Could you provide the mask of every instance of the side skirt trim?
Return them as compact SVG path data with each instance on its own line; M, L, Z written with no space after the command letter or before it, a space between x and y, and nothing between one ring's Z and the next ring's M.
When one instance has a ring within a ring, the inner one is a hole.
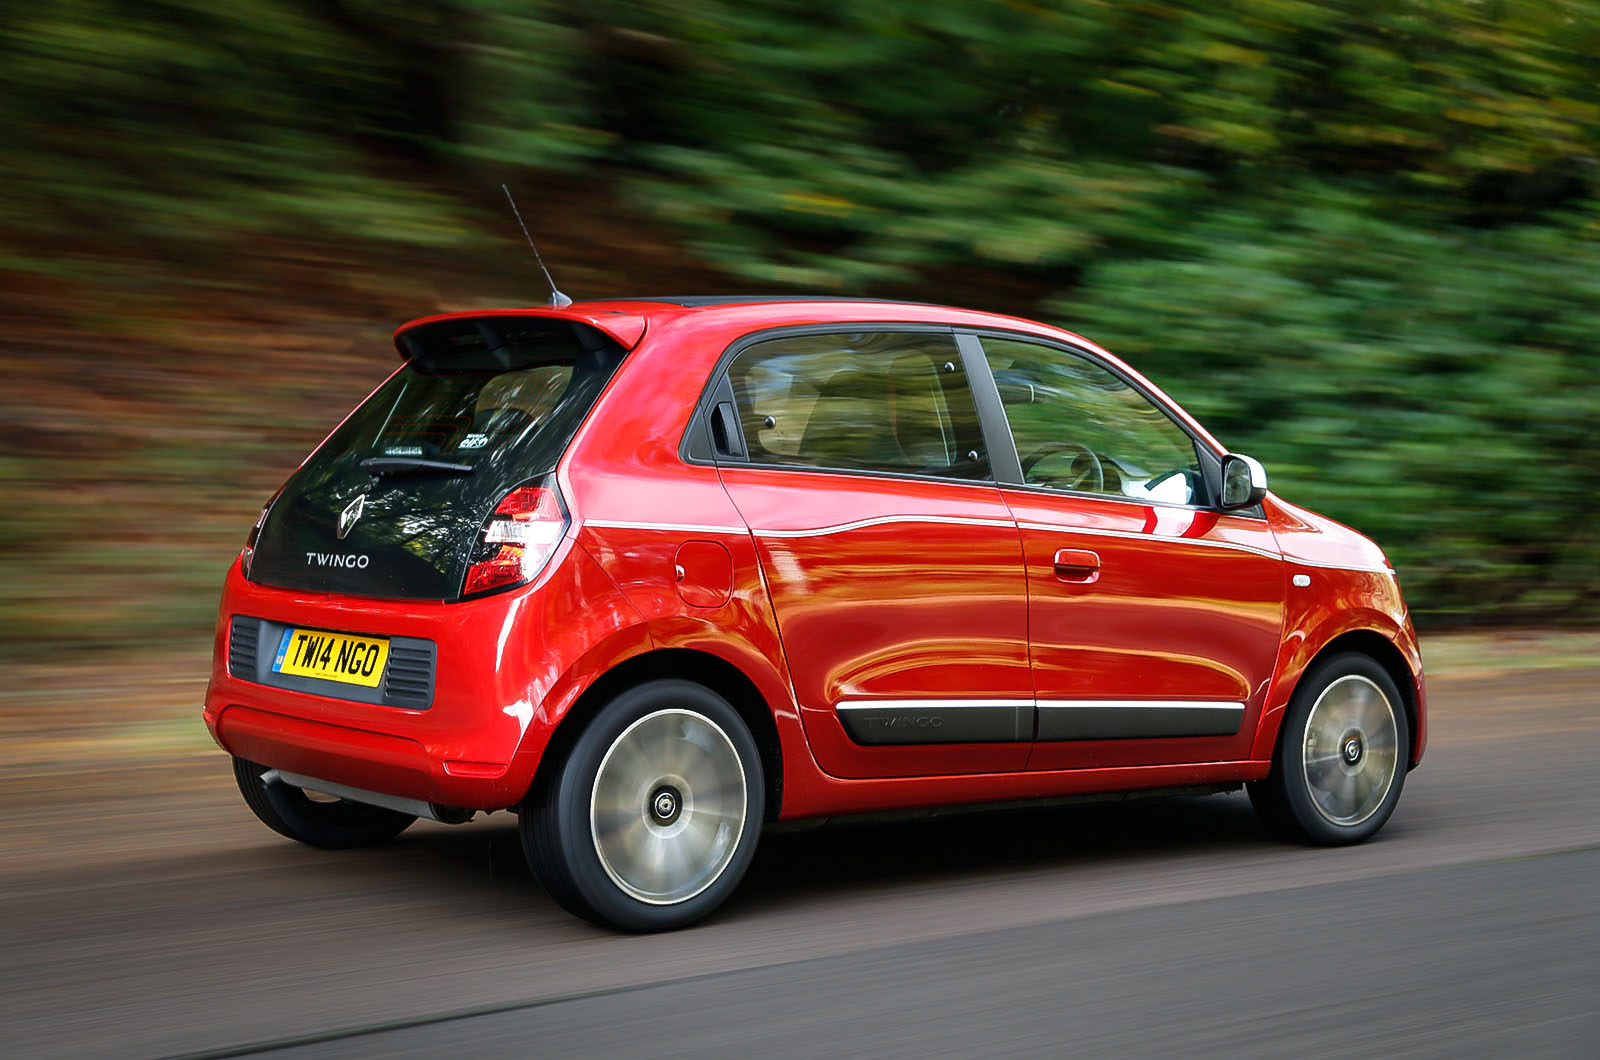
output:
M1084 701L1039 701L1037 741L1054 741L1167 738L1234 735L1239 732L1246 706L1238 702L1179 701Z
M1104 700L908 699L898 700L840 701L835 708L847 733L858 744L876 746L973 743L1174 738L1235 735L1240 729L1246 708L1242 702Z
M1028 742L1033 736L1033 703L1029 700L901 700L841 701L835 708L849 736L858 743L868 745L1009 742Z

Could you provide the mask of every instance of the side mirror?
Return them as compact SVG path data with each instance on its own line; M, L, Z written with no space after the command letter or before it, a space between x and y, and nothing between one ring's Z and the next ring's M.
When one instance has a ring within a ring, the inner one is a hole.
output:
M1252 507L1260 502L1268 492L1267 476L1262 464L1253 458L1239 454L1229 454L1223 458L1221 466L1222 489L1219 507L1225 512Z

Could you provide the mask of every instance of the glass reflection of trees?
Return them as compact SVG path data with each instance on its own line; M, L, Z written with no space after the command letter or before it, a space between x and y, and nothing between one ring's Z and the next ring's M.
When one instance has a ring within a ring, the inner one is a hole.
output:
M1020 456L1027 462L1029 455L1059 451L1063 460L1071 460L1076 446L1090 450L1102 465L1100 486L1075 485L1075 489L1121 496L1147 497L1150 485L1175 472L1187 473L1160 498L1188 502L1199 482L1199 467L1192 439L1148 399L1106 368L1064 351L1020 341L984 339L985 353L995 376ZM1041 460L1027 481L1048 485L1047 460Z

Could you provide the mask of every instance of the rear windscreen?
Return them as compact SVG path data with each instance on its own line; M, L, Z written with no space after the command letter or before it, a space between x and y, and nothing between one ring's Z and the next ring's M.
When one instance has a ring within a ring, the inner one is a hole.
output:
M476 534L494 506L513 486L551 471L623 357L622 347L593 327L552 317L490 317L443 321L410 329L400 337L409 362L350 416L285 487L262 529L251 578L272 585L390 597L447 599L458 595ZM359 496L363 500L353 521L346 514Z

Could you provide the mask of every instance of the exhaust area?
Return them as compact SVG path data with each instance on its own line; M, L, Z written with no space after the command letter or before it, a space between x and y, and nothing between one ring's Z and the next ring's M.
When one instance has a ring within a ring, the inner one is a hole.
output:
M261 775L262 784L282 783L346 800L382 808L416 817L429 819L448 824L460 824L471 820L476 811L455 807L449 807L422 801L355 788L334 782L300 775L277 769L270 769Z

